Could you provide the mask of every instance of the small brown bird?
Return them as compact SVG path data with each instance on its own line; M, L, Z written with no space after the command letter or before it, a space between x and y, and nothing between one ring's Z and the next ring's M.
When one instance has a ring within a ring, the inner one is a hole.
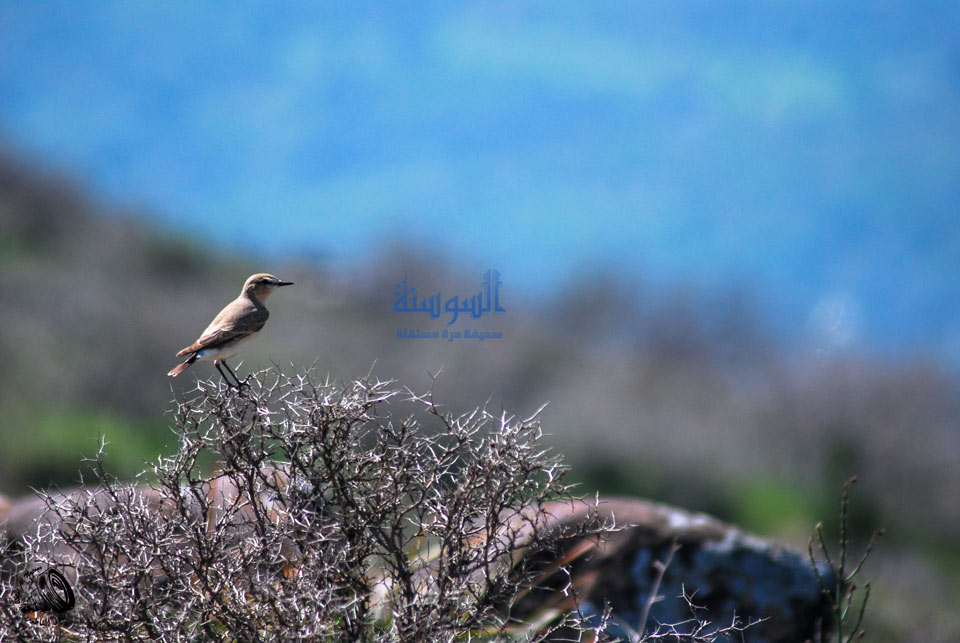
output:
M246 343L263 327L269 316L263 302L275 288L294 284L291 282L282 281L275 276L267 273L259 273L251 276L246 280L240 295L220 312L195 342L177 353L177 357L189 357L167 374L174 377L182 373L197 360L213 360L215 366L230 386L234 386L221 368L221 364L231 373L238 389L245 381L241 382L225 360L236 355L246 347Z

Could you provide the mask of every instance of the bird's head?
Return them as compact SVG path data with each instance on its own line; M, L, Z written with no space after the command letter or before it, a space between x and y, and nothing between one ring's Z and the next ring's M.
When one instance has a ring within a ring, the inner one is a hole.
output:
M291 285L294 282L283 281L271 274L267 273L259 273L251 276L246 280L242 293L251 294L261 301L268 297L275 288Z

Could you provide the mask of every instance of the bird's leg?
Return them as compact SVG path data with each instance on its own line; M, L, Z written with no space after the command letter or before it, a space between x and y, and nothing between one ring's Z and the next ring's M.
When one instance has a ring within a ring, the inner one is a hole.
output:
M241 381L233 370L229 366L225 361L222 361L223 366L227 369L233 377L237 384L238 389L245 385L249 376L249 375Z
M214 362L217 369L229 387L234 388L240 389L241 384L234 373L225 362L218 360ZM234 384L221 367L221 364L227 367L227 369L233 376L233 380L238 383Z
M231 389L234 385L230 380L227 375L223 370L219 361L214 361L214 364L223 379L228 385Z

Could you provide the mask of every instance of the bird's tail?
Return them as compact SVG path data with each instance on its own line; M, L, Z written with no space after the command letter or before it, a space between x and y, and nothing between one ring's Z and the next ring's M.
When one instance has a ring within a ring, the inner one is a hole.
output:
M197 355L193 355L191 358L175 367L175 368L168 372L168 376L175 377L179 375L189 368L197 359Z

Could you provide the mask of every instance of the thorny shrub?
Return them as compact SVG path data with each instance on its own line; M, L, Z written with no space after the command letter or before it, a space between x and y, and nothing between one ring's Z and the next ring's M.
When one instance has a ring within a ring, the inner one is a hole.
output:
M7 572L0 584L0 639L41 640L204 640L439 641L496 638L507 634L535 638L561 623L557 620L530 628L510 616L511 600L535 577L524 553L548 551L558 534L550 534L548 502L570 498L560 460L543 449L538 418L519 419L482 408L459 416L445 413L429 393L421 396L370 377L345 385L320 380L310 371L290 376L277 369L254 373L240 391L206 380L176 404L173 414L178 450L149 467L140 484L121 483L103 471L102 458L96 460L97 486L45 494L46 512L7 554ZM75 590L77 607L63 614L22 614L15 603L16 579L32 570L53 567L62 571ZM563 533L561 538L593 537L608 527L594 524ZM595 636L604 623L598 618L573 629Z

